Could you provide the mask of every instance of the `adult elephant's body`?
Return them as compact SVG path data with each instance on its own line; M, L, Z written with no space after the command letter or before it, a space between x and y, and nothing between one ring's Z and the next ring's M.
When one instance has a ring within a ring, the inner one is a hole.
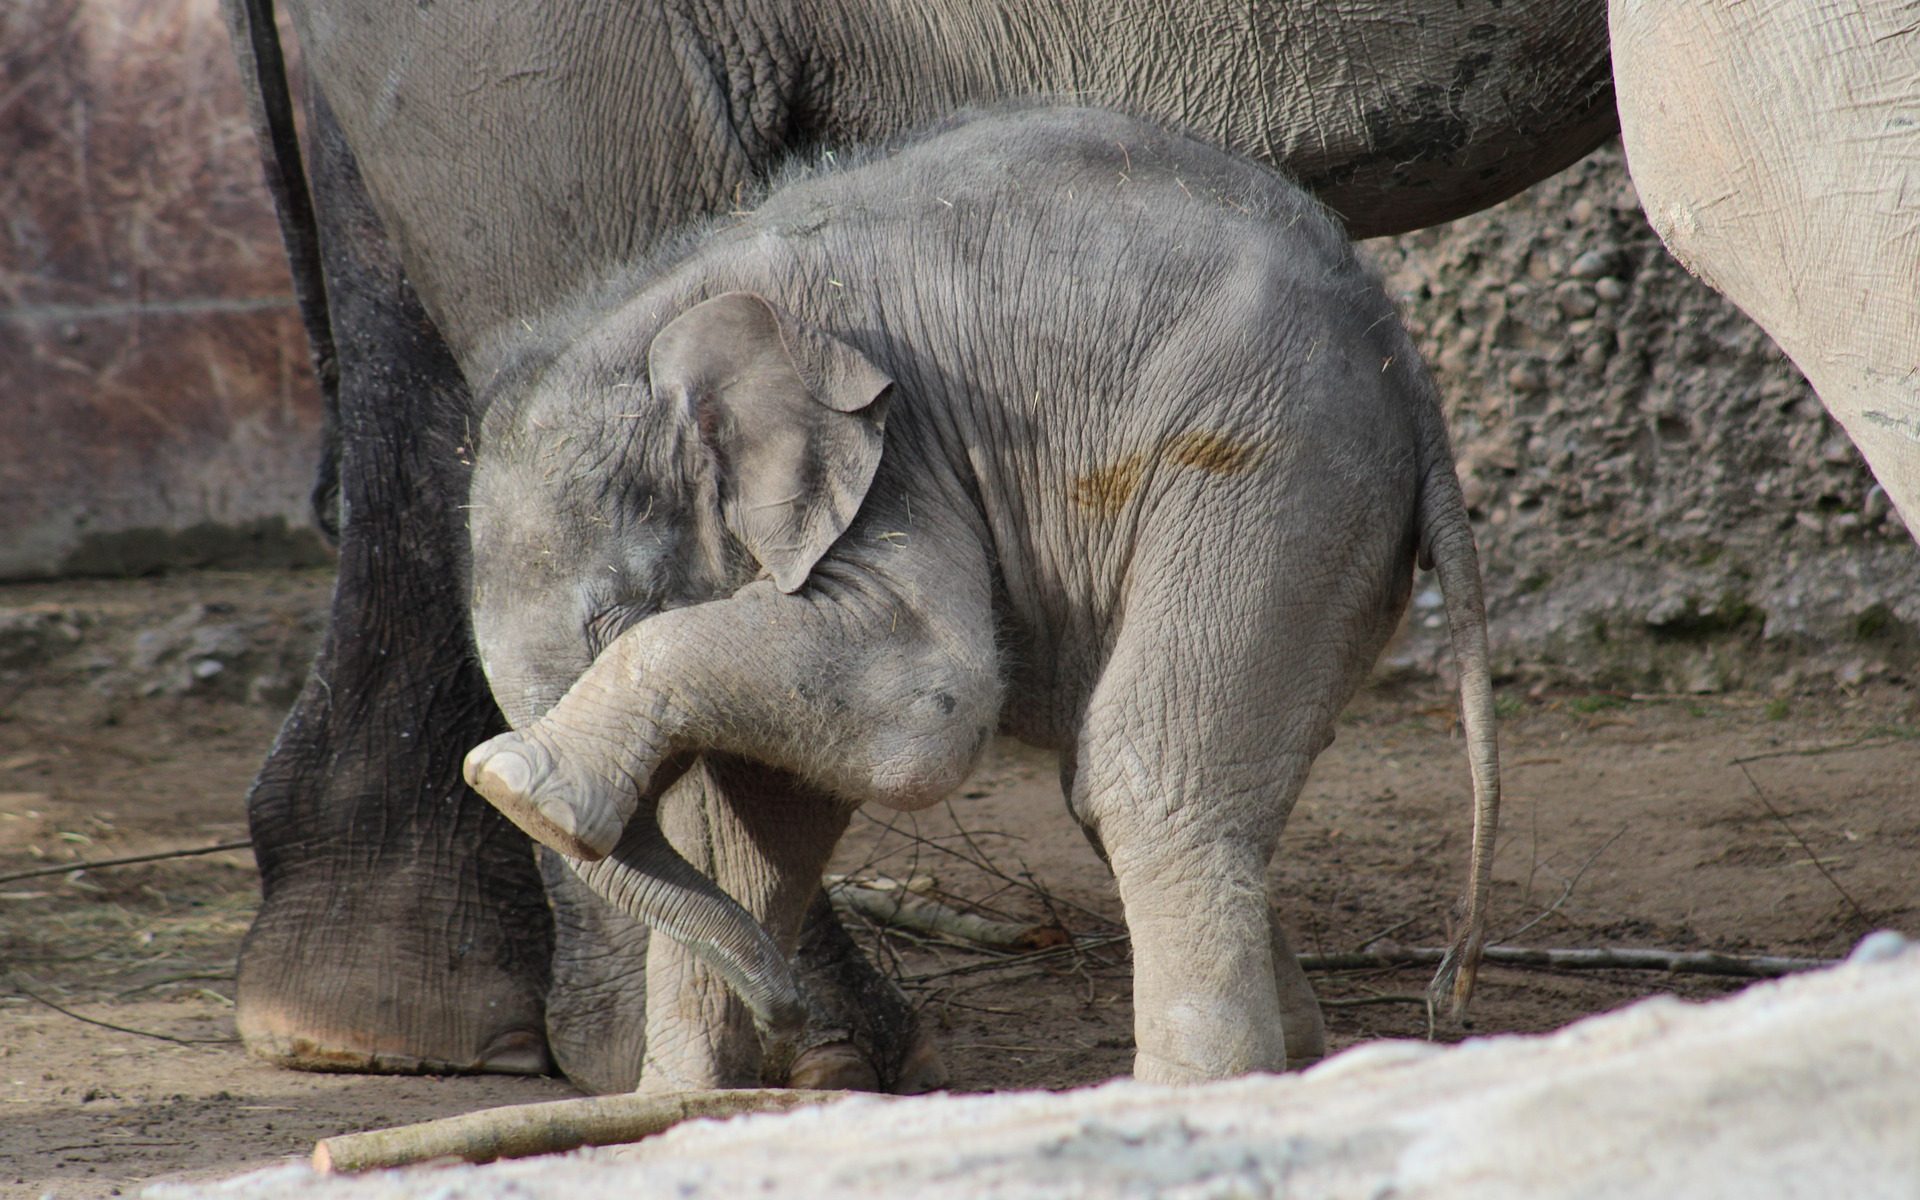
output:
M1420 226L1489 205L1585 154L1615 127L1602 12L1585 0L1408 0L1356 6L1216 3L763 5L753 11L668 3L401 4L309 0L293 9L310 77L324 100L315 116L315 196L339 361L341 575L327 647L248 801L266 894L241 958L239 1020L250 1049L287 1065L342 1069L530 1069L540 1067L550 935L523 841L457 781L461 754L500 722L469 659L455 548L462 542L469 382L486 384L503 336L699 214L723 210L795 146L881 138L971 103L1044 94L1111 103L1184 124L1214 142L1292 170L1365 237ZM623 1017L561 995L559 1038L578 1028L606 1046ZM616 979L637 949L574 950L558 977ZM614 1064L597 1082L618 1087L638 1064ZM243 30L261 20L230 0Z
M1789 5L1723 5L1691 0L1613 0L1611 11L1623 133L1633 181L1653 227L1680 261L1739 305L1790 356L1861 451L1912 530L1920 535L1920 4L1912 0L1810 0Z
M786 153L809 144L858 145L921 125L965 106L1033 95L1116 105L1180 124L1219 146L1285 167L1363 237L1420 227L1485 207L1581 157L1615 130L1602 14L1592 3L1401 0L1342 8L1322 4L1100 0L1053 4L976 0L942 3L575 0L567 5L319 3L293 5L306 59L337 114L413 283L469 373L494 348L486 335L650 248L659 235L695 213L721 211Z

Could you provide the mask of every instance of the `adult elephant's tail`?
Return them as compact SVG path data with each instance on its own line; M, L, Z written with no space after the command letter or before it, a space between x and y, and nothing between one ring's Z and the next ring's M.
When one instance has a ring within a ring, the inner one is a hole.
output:
M1473 827L1468 884L1459 909L1457 934L1429 987L1429 996L1436 1002L1449 997L1449 1013L1458 1018L1469 1001L1484 946L1500 797L1499 765L1485 607L1475 544L1460 486L1442 429L1436 439L1441 452L1427 465L1416 516L1420 562L1437 571L1459 675L1462 723L1467 744L1474 799Z
M311 501L317 523L328 538L337 542L339 485L338 364L324 282L318 228L295 126L292 99L271 0L222 0L268 189L274 205L323 403L323 452Z

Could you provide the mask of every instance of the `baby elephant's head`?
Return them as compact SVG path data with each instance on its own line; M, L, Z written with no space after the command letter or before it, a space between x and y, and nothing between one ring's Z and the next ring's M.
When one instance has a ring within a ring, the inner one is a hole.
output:
M729 291L674 314L662 314L644 297L614 311L524 385L494 402L484 421L470 498L472 620L483 667L505 716L517 727L541 716L619 633L659 611L724 597L762 573L784 591L795 591L852 520L878 469L891 380L853 347L793 319L756 294Z
M608 645L654 613L727 596L762 572L784 591L796 591L853 518L879 465L889 380L850 346L799 325L756 295L729 292L695 305L662 324L643 297L616 311L486 415L470 496L472 618L481 660L498 703L517 731L535 722L574 687L598 689L589 710L614 716L646 703L619 672L581 676ZM800 1019L799 993L784 954L748 912L688 864L662 835L648 782L614 774L567 775L536 740L507 733L469 753L466 776L530 834L572 856L581 879L628 915L684 942L724 977L769 1031L791 1032ZM525 804L535 784L560 778L572 792Z

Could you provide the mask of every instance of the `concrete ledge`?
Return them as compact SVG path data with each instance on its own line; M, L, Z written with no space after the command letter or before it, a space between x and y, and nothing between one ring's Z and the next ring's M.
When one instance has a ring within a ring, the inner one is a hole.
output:
M1893 934L1874 934L1843 967L1755 987L1711 1005L1656 999L1540 1037L1492 1037L1449 1048L1395 1041L1358 1047L1298 1076L1256 1077L1185 1089L1122 1082L1071 1092L853 1100L788 1114L688 1124L644 1145L489 1166L419 1169L323 1180L302 1165L251 1174L215 1185L150 1187L152 1200L483 1198L745 1197L944 1198L1133 1197L1599 1198L1616 1197L1913 1197L1920 1179L1920 947Z

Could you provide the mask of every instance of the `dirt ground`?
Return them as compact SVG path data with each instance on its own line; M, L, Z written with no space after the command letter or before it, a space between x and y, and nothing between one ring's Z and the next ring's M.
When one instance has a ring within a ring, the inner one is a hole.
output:
M1501 694L1507 797L1493 926L1517 944L1835 956L1874 926L1920 935L1919 711L1909 687L1883 681L1864 691L1785 695L1629 696L1575 691ZM0 1196L131 1196L146 1180L219 1176L307 1153L318 1136L571 1093L556 1079L306 1076L250 1062L232 1036L232 959L257 897L249 854L235 849L193 858L0 881ZM243 789L269 742L326 599L325 573L261 572L0 588L0 876L65 862L200 847L244 839ZM1303 953L1437 944L1465 871L1469 791L1450 697L1436 681L1380 683L1356 700L1315 771L1274 868L1275 895ZM861 930L938 1024L957 1088L1060 1087L1100 1080L1128 1069L1131 1020L1124 944L1010 960ZM948 811L859 822L842 855L843 870L932 879L938 892L1015 918L1056 918L1078 935L1112 933L1118 909L1105 873L1060 805L1052 762L1032 752L1004 746ZM1654 973L1491 968L1484 971L1469 1030L1441 1027L1437 1037L1547 1029L1656 991L1711 997L1739 982ZM1420 970L1316 975L1336 1049L1373 1037L1427 1037Z

